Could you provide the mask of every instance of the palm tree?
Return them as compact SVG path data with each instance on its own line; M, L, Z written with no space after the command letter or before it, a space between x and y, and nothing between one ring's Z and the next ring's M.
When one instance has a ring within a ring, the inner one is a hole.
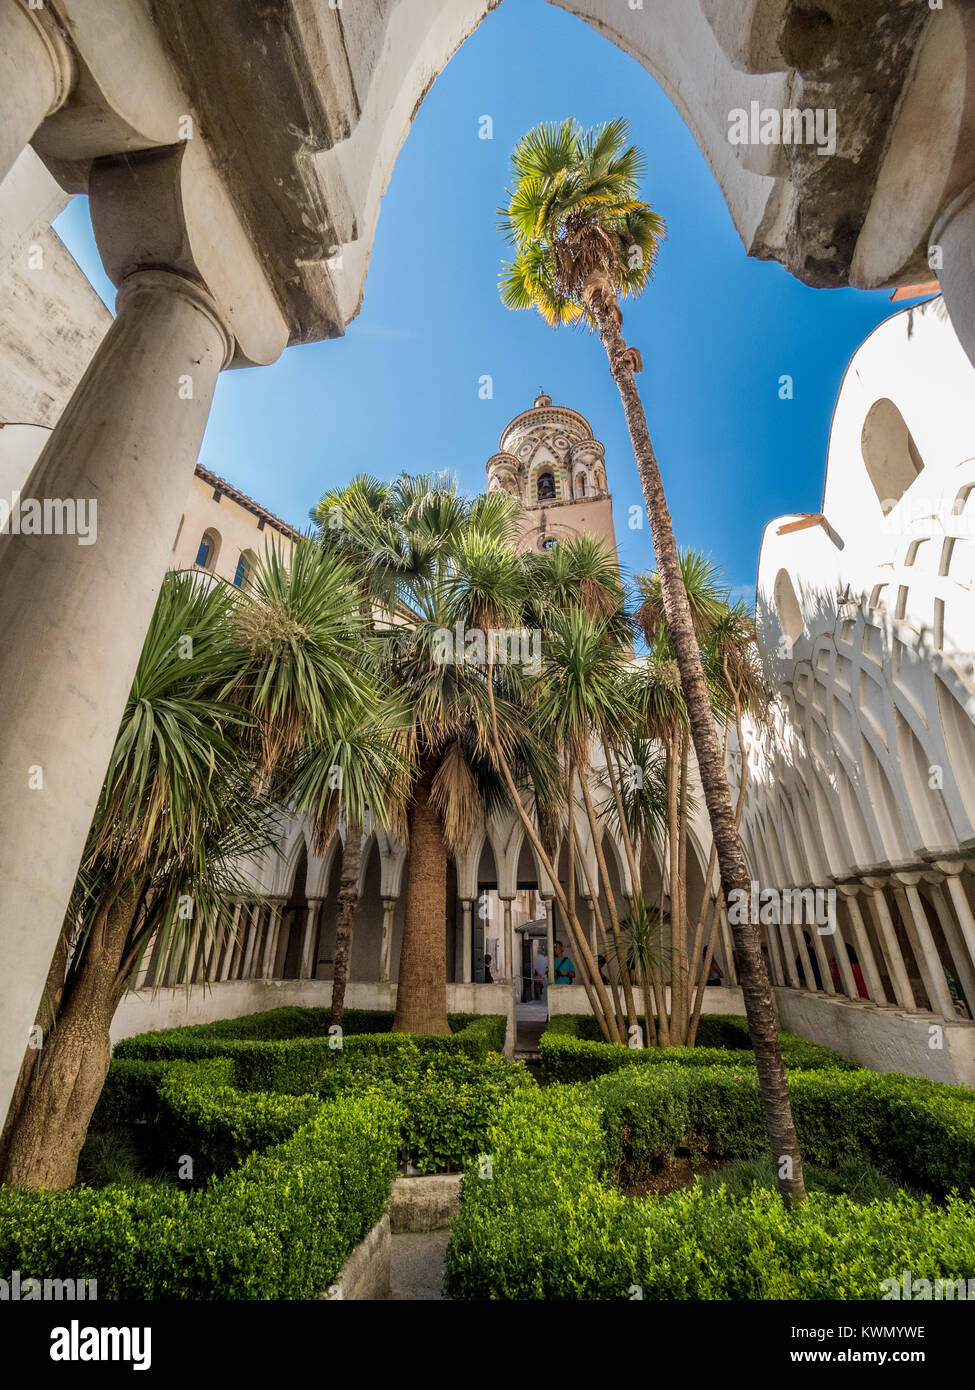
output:
M640 353L623 341L620 299L640 294L650 280L665 224L638 192L645 161L629 141L628 124L621 118L588 131L572 120L536 126L522 138L512 155L514 183L502 212L501 227L515 248L515 259L505 266L500 285L503 302L512 309L536 309L553 325L577 321L599 332L621 400L645 499L667 623L678 666L724 892L748 899L750 879L738 832L690 607L682 584L679 558L664 490L634 374L642 368ZM780 1193L787 1204L805 1197L801 1161L778 1038L778 1021L756 921L735 924L743 993Z
M271 802L254 794L255 766L247 745L251 719L216 693L233 667L230 621L233 599L223 588L205 586L193 575L168 578L152 619L87 842L84 858L48 981L47 1030L43 1047L32 1057L5 1131L4 1181L12 1185L64 1187L74 1183L78 1158L110 1061L110 1023L148 944L155 936L160 953L192 962L202 931L211 932L219 949L227 927L218 907L229 897L251 895L234 867L241 856L262 851L275 841Z
M157 958L181 967L190 983L199 953L204 973L227 941L226 901L256 897L243 871L244 860L276 846L297 759L309 737L331 745L378 707L378 694L362 650L366 634L351 573L344 563L305 540L295 547L289 564L273 549L255 566L246 591L188 574L168 575L150 625L87 842L85 855L49 977L48 1015L51 1028L18 1090L19 1106L4 1130L4 1179L11 1184L62 1188L74 1182L79 1154L109 1065L111 1019L151 941Z
M471 628L472 611L462 574L476 571L486 554L511 554L517 506L507 494L493 493L468 501L444 477L403 477L388 486L360 476L344 489L325 494L313 513L322 547L352 564L370 608L379 651L379 676L406 714L402 751L414 771L404 802L410 850L394 1031L440 1034L449 1032L446 1005L446 876L448 855L464 847L479 817L507 804L506 792L492 757L490 692L494 692L482 626ZM552 779L551 758L527 725L512 692L501 700L507 755L526 770L533 785ZM468 651L465 635L469 628L476 636Z

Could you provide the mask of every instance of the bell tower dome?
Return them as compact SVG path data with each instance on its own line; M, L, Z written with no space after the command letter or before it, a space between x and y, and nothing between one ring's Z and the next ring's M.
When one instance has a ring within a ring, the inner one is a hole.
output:
M540 389L530 408L515 416L500 435L499 451L487 461L488 490L505 490L519 498L526 510L519 540L520 548L538 550L548 548L569 534L591 534L605 541L614 557L616 553L611 497L607 487L603 445L594 436L589 422L579 413L567 407L553 405L551 397Z

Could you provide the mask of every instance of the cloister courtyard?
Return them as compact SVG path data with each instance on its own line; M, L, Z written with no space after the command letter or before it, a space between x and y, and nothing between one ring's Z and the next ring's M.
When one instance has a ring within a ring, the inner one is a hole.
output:
M939 1365L965 1313L928 1307L975 1298L975 346L974 15L970 0L306 0L0 0L0 818L0 1303L37 1305L31 1356L174 1373L181 1328L218 1330L240 1359L282 1337L291 1304L330 1319L338 1302L705 1302L777 1317L760 1350L778 1370L798 1360ZM848 1324L867 1302L879 1344Z

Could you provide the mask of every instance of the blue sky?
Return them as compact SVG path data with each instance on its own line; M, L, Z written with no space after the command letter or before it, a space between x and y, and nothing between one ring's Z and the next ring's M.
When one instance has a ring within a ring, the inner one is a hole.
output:
M323 490L361 471L389 479L401 472L455 470L463 491L480 492L502 428L543 386L556 402L583 412L604 444L622 563L632 574L652 567L649 532L627 528L628 508L642 501L619 401L598 340L576 329L551 330L535 314L506 312L497 295L497 273L507 248L495 226L513 145L535 122L573 116L587 125L624 115L650 163L644 193L668 222L655 280L641 300L626 307L624 335L643 352L644 370L639 381L680 544L707 551L721 566L728 585L752 594L763 525L783 513L819 510L830 416L845 365L858 344L894 309L887 292L809 290L776 265L747 258L713 175L671 102L646 71L587 25L540 0L505 0L456 54L425 99L395 168L381 211L361 313L342 339L290 349L273 366L222 375L200 461L299 527ZM55 225L108 304L113 296L94 251L85 198L76 198ZM794 399L780 401L777 386L783 373L794 379ZM493 378L493 399L479 400L478 382L485 374ZM478 139L479 119L492 117L493 140Z

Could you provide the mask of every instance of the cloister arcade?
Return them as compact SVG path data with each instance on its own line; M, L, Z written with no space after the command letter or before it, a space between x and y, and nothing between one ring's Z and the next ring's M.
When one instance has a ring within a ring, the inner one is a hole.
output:
M30 247L50 245L50 221L71 194L86 191L103 266L118 289L117 315L110 327L58 317L67 301L21 294L23 334L6 345L12 356L33 361L35 340L44 342L57 392L33 392L33 412L10 421L54 427L30 475L38 496L97 498L102 522L97 548L54 536L41 548L7 534L0 541L0 621L3 627L0 836L0 1110L7 1104L61 924L114 736L191 481L216 382L221 370L274 363L286 346L340 336L360 304L381 196L422 95L494 0L366 0L343 8L317 0L266 6L225 5L221 0L8 0L0 9L0 185L3 266L18 276ZM640 7L608 0L563 0L562 5L618 44L655 75L685 119L714 172L748 253L778 261L810 285L908 286L928 277L933 255L955 332L968 356L975 355L974 9L969 0L947 0L943 7L833 0L813 10L800 0L657 0ZM751 105L827 107L838 111L839 158L824 160L815 146L738 146L728 140L728 113ZM45 793L25 797L25 777L43 767ZM40 311L47 330L32 340Z

